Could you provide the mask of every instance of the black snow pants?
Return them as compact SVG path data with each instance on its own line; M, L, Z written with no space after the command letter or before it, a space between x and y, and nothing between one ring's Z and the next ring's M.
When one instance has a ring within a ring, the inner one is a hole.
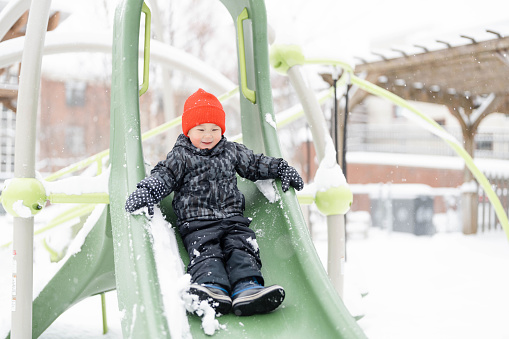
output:
M179 230L190 260L187 271L191 276L191 282L201 284L220 284L230 291L238 280L250 277L256 277L259 283L263 284L263 278L260 270L262 265L254 231L249 228L250 220L242 216L236 216L230 218L208 221L196 221L186 222L180 225Z

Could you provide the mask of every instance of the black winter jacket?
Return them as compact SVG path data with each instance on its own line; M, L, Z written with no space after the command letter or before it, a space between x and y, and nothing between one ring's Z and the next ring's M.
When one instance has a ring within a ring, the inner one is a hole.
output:
M229 141L223 136L219 143L212 149L201 150L193 146L189 138L182 133L178 138L173 149L169 152L166 159L158 163L151 172L151 176L163 182L166 188L165 196L174 191L173 208L178 218L178 224L195 220L210 220L226 218L243 214L245 203L243 194L238 190L236 174L252 181L277 178L278 165L282 159L256 154L244 145Z

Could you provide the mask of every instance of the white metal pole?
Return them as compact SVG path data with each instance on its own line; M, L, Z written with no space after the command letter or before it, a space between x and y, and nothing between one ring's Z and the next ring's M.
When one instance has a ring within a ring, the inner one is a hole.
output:
M344 215L327 215L328 239L328 255L327 266L328 274L332 282L332 283L340 297L343 298L344 294L344 279L345 261L346 249L345 251L346 237L345 220Z
M35 178L36 123L39 98L42 52L48 23L51 0L32 1L30 8L20 75L16 124L15 151L15 169L14 174L16 178ZM33 268L33 240L34 222L33 217L27 218L14 217L13 226L13 267L11 339L27 339L32 337Z
M287 73L291 83L299 98L308 122L310 126L317 155L319 162L325 157L325 151L327 143L327 138L330 138L326 121L319 104L312 89L308 87L306 82L301 73L301 65L294 65L288 69ZM345 237L345 230L344 215L331 215L327 216L328 238L328 263L327 268L329 277L338 294L343 298L343 288L344 274L343 269L344 265L346 240Z
M326 122L319 104L311 89L307 86L306 82L302 75L301 71L302 65L294 65L288 69L287 73L293 88L295 89L299 98L311 130L312 135L315 148L319 162L325 157L326 141L326 135L328 134L328 130Z

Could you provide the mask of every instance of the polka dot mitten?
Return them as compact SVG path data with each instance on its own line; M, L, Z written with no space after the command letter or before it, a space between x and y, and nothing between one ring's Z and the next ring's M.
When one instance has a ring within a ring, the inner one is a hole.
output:
M304 186L304 183L301 177L294 167L288 165L288 163L283 159L278 166L278 175L282 182L282 188L283 192L286 192L290 186L298 190L302 190Z
M164 184L157 179L152 177L148 177L140 181L137 185L137 189L132 193L130 195L126 201L125 206L125 210L131 213L136 211L144 207L148 208L149 215L153 216L154 210L154 205L158 203L166 195L166 188Z

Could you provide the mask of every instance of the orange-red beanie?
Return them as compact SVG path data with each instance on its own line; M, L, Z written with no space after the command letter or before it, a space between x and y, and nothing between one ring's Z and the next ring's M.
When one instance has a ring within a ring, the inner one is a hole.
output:
M206 123L212 123L218 125L221 129L223 135L225 131L225 113L221 104L217 98L214 95L207 92L200 88L187 99L184 105L184 111L182 117L182 131L187 136L190 129L198 125Z

